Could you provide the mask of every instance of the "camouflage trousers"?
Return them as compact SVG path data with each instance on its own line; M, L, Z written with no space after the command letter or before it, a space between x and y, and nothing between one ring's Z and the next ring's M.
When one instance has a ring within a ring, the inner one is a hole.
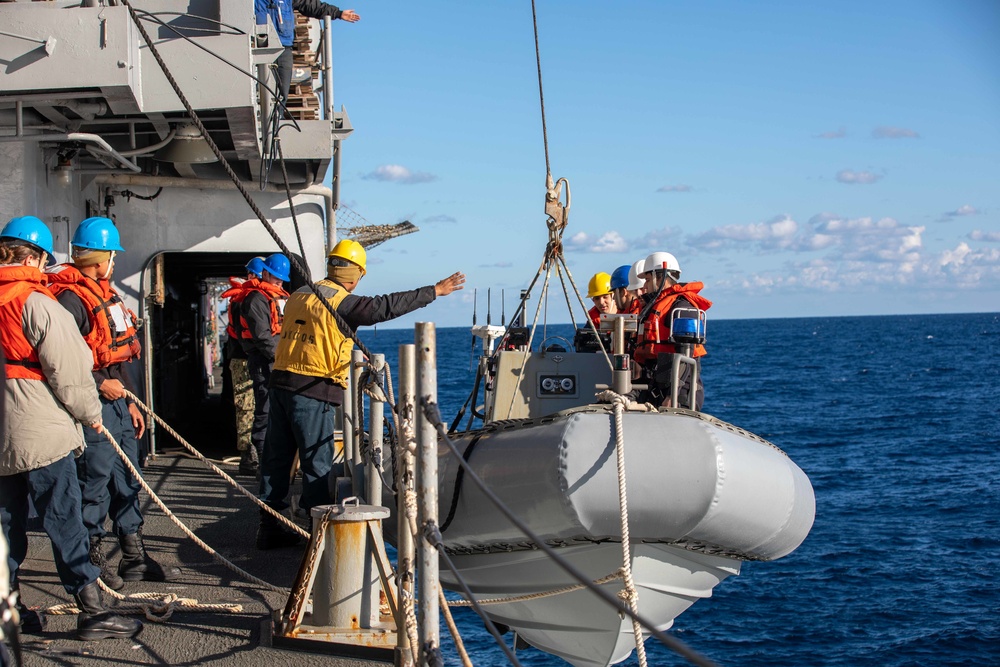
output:
M228 360L232 379L238 451L245 451L250 447L255 405L252 382L248 372L246 359L235 358Z

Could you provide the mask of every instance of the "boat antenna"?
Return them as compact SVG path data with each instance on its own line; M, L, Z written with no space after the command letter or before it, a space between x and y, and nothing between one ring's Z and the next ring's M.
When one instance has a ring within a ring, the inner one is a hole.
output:
M473 333L471 339L469 370L472 370L475 348L476 338L475 333ZM472 323L472 328L475 329L477 322L477 289L474 288L474 305Z
M491 288L488 288L487 295L487 307L486 322L487 326L491 325Z
M504 289L501 289L501 326L506 326L505 315L505 293Z

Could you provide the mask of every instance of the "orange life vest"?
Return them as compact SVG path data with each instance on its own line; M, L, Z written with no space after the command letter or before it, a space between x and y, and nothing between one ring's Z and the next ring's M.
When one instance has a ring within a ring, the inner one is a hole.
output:
M595 305L588 311L588 315L590 319L598 330L600 330L600 312Z
M0 267L0 338L6 359L6 378L12 378L46 381L36 350L30 344L24 335L22 319L25 302L32 293L37 292L54 299L54 295L46 288L44 276L37 268L17 265Z
M260 280L252 279L244 282L244 294L240 300L241 304L253 292L260 292L268 299L270 307L270 328L273 335L280 335L283 321L284 304L289 295L283 288ZM245 318L245 314L240 312L240 324L242 328L240 335L242 339L249 340L253 337L249 329L249 324Z
M221 298L229 299L229 306L227 312L228 320L226 330L230 339L240 339L242 327L237 314L239 309L236 306L241 302L246 290L246 284L251 281L230 276L229 280L231 287L220 295Z
M139 358L141 349L135 325L136 314L127 308L108 280L94 280L84 275L72 264L62 264L49 269L47 275L51 291L56 295L69 291L77 295L86 307L91 330L83 338L92 351L95 359L94 370Z
M659 354L672 354L676 352L675 346L668 342L670 327L670 316L672 308L677 299L682 297L698 309L708 310L713 303L699 294L704 285L700 281L674 285L661 293L643 322L634 354L634 358L638 363L643 364L656 361ZM706 355L706 351L703 345L695 345L692 356L696 358Z
M637 296L638 297L634 298L626 308L623 314L633 314L640 315L645 303L642 298Z

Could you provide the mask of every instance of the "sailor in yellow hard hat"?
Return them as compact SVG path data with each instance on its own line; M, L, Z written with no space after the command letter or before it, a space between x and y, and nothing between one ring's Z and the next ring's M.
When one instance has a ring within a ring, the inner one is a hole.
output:
M347 384L353 341L345 334L317 296L307 285L291 294L285 307L284 324L281 332L270 382L271 413L260 466L260 498L278 512L288 507L289 477L294 456L297 451L304 480L300 506L305 511L330 502L327 479L332 467L335 406L341 405ZM393 319L425 306L440 297L462 289L466 277L459 271L433 285L374 297L357 296L352 293L366 273L366 250L354 240L342 240L329 252L326 278L315 284L318 290L351 329ZM262 512L256 543L260 550L299 544L299 536L281 527L272 515Z
M592 299L594 306L588 311L588 315L595 327L600 328L600 314L614 314L618 312L611 285L613 276L604 272L599 272L590 279L588 286L588 296Z

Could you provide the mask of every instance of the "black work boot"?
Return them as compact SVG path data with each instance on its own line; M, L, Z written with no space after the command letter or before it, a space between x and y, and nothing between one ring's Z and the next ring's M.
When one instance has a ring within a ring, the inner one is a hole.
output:
M17 599L16 606L20 620L20 632L23 634L41 634L43 630L42 622L38 613L28 608L23 602L20 592L18 583L15 582L11 587L11 593L17 593Z
M294 547L303 544L304 540L299 534L284 526L279 524L277 519L269 514L261 513L261 519L256 538L256 549L261 550L267 550L286 547Z
M144 627L140 621L119 616L112 613L104 607L98 586L96 582L86 586L75 595L76 602L81 612L77 622L77 638L86 641L111 638L129 638L134 636Z
M91 563L100 568L100 577L108 588L118 591L125 585L123 579L117 574L108 561L107 556L102 547L103 537L98 535L91 535L90 540L89 556Z
M118 574L126 581L140 581L140 580L161 582L175 580L180 574L180 569L174 566L163 566L153 559L145 550L141 532L119 537L122 554L121 560L118 566Z
M249 446L241 452L241 456L239 464L239 474L249 476L256 476L259 469L258 455L256 450L253 446Z

